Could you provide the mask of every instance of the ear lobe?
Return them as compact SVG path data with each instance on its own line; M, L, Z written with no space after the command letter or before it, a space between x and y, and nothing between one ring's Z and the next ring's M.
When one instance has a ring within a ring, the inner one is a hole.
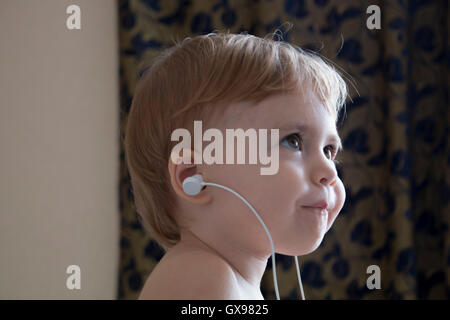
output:
M170 182L173 189L177 195L187 200L192 203L202 204L206 204L211 200L211 196L205 192L201 192L195 196L191 196L185 193L182 186L185 179L198 173L198 165L194 164L193 157L193 153L191 153L190 164L188 163L190 159L186 157L184 158L176 155L169 157L168 169L170 178ZM172 161L175 160L175 163Z

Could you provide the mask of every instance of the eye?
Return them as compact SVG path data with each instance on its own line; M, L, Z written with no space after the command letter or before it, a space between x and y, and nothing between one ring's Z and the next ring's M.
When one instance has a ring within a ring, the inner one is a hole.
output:
M302 140L300 134L296 133L292 134L291 134L282 139L281 144L291 149L296 150L300 150L300 143Z
M301 150L300 147L302 141L303 143L302 137L300 133L294 133L287 136L281 140L281 145L283 145L290 149L294 150L295 151ZM327 154L329 154L329 159L333 161L336 164L340 163L340 160L336 159L337 153L337 146L333 145L327 145L324 150L326 150Z
M336 159L337 153L337 147L333 145L328 145L325 149L330 155L330 159L337 164L338 163L340 163L340 161Z

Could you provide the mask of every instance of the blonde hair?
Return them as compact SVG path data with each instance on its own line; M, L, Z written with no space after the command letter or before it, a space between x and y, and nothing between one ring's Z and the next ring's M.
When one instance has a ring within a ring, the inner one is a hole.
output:
M313 90L336 119L341 108L345 103L347 88L345 81L332 65L321 59L318 55L304 51L299 47L288 43L246 34L235 34L215 32L186 39L163 51L143 74L137 84L128 118L125 139L126 160L131 178L136 209L143 225L154 239L167 251L180 240L179 228L173 215L176 201L175 195L171 188L168 170L168 163L171 151L176 142L171 142L171 133L178 128L186 128L193 134L193 120L209 121L214 113L220 115L228 104L241 101L252 101L256 104L271 95L290 92L301 87L304 80L308 80Z

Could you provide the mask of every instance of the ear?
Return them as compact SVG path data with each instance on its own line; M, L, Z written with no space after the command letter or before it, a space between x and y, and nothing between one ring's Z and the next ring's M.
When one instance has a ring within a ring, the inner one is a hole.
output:
M178 155L180 154L172 153L168 162L168 169L170 177L170 181L173 189L177 195L188 201L192 203L199 204L208 204L211 200L211 195L207 192L203 191L206 187L205 185L202 190L198 195L192 196L185 193L182 186L183 182L186 178L202 172L198 172L198 165L194 163L194 154L196 151L183 149L182 152L183 156Z

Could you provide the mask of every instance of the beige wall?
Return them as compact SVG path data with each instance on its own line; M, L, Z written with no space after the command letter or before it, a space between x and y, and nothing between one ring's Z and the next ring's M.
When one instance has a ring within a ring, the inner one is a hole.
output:
M119 134L118 51L116 2L111 0L25 0L0 0L0 299L116 299L119 246L118 172ZM67 30L66 25L66 7L75 3L81 7L81 30ZM81 290L66 289L66 268L73 263L81 267Z

